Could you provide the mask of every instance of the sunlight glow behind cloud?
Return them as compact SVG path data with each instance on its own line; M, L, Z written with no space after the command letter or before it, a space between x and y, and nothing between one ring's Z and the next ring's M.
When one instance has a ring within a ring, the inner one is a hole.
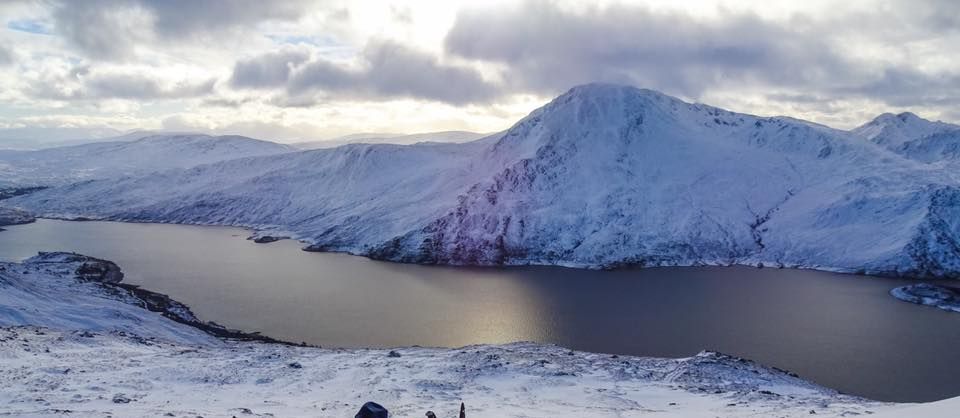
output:
M572 1L373 1L295 0L279 2L239 1L92 0L88 1L12 1L0 5L4 25L0 32L0 140L102 135L134 129L170 129L242 134L290 142L368 131L415 132L458 129L486 132L502 130L536 107L575 84L597 81L622 82L744 112L768 115L788 114L839 127L852 127L884 111L911 110L931 118L960 121L960 65L955 58L960 47L960 6L946 0L833 2L829 1L643 1L587 3Z

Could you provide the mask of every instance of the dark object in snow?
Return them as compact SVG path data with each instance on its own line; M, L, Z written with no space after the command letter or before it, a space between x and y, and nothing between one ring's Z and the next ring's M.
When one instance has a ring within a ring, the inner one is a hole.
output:
M399 352L392 350L389 352L387 357L392 358L397 358L401 357L401 354Z
M280 240L284 238L266 235L262 235L264 236L259 236L252 239L254 243L263 244L275 242Z
M112 403L123 404L130 403L131 399L127 397L123 394L116 394L112 399Z
M435 414L431 411L427 411L425 415L428 418L437 418Z
M388 411L382 406L374 402L366 402L360 409L354 418L388 418Z
M460 409L459 418L466 418L465 409L465 405L462 401L460 407Z
M301 369L303 366L298 362L293 362L288 364L288 367L296 369Z

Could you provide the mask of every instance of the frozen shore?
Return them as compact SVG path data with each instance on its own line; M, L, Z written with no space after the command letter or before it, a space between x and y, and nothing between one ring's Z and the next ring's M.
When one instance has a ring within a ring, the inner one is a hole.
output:
M837 393L785 372L712 351L681 359L650 358L575 352L558 346L529 343L472 346L460 348L328 349L216 337L186 321L177 321L171 312L187 315L190 310L158 309L132 290L119 285L119 271L76 254L50 253L19 263L0 263L0 386L0 416L260 416L351 417L366 400L382 403L397 417L420 417L429 409L441 416L455 416L461 401L467 404L468 417L547 416L593 417L672 416L692 417L819 416L911 416L912 408L924 408L923 417L947 416L955 400L917 406L881 403ZM169 300L166 306L186 307Z

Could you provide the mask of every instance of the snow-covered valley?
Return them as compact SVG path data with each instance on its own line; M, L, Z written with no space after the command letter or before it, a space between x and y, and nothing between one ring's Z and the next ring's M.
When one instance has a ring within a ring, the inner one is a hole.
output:
M615 356L572 351L555 346L524 343L472 346L460 348L334 349L220 339L143 307L150 304L119 284L118 271L100 261L70 254L50 253L19 263L0 263L0 381L7 390L0 391L0 415L21 417L65 415L72 416L351 416L365 401L374 400L389 408L394 416L421 416L430 409L442 416L454 416L461 401L466 403L468 416L584 417L633 416L734 417L775 416L783 417L867 415L886 417L948 417L957 403L955 399L922 405L880 403L840 394L804 381L784 371L764 367L749 361L712 352L680 359Z
M255 157L68 184L5 200L3 204L47 217L247 226L260 230L261 235L289 236L306 242L311 250L348 252L393 261L463 265L540 264L586 267L743 264L794 267L914 277L958 277L960 273L960 179L951 169L960 126L923 120L911 114L886 115L850 132L785 117L759 117L686 102L652 91L617 85L593 84L577 87L530 114L507 131L464 144L371 145L363 144Z

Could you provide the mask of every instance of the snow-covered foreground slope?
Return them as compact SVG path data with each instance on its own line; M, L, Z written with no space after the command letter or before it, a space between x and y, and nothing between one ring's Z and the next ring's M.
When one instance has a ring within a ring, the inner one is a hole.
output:
M290 146L238 136L214 136L195 134L156 134L143 137L135 136L121 137L114 141L102 142L30 151L0 150L0 185L28 186L66 184L82 180L133 175L141 175L172 168L187 168L201 164L246 157L267 155L293 151Z
M409 145L426 142L441 143L463 143L479 139L489 135L466 131L441 131L424 133L402 135L394 134L356 134L325 140L303 142L292 144L294 147L305 150L332 148L349 144L384 144Z
M99 277L106 271L80 267L91 259L67 254L48 254L20 263L0 263L0 386L0 415L21 417L65 415L74 416L186 416L223 417L251 414L280 416L349 417L365 402L373 399L389 408L394 416L422 416L427 409L453 417L461 401L466 403L469 417L597 417L674 416L681 417L830 416L909 411L912 406L879 403L839 394L780 371L763 367L749 361L709 352L682 359L647 358L575 352L554 346L525 343L473 346L458 349L402 348L392 350L330 349L216 339L196 329L143 309L142 300L111 285L116 279ZM951 403L934 403L924 408L948 408Z
M960 177L939 165L907 158L865 137L867 129L848 132L785 117L758 117L682 101L656 92L617 85L592 84L572 89L502 133L466 144L358 145L225 162L143 176L95 181L44 190L6 202L43 215L136 221L244 225L306 241L311 249L341 251L404 262L459 264L550 264L590 267L720 264L758 264L909 276L956 277L960 274ZM878 136L889 130L873 127Z

